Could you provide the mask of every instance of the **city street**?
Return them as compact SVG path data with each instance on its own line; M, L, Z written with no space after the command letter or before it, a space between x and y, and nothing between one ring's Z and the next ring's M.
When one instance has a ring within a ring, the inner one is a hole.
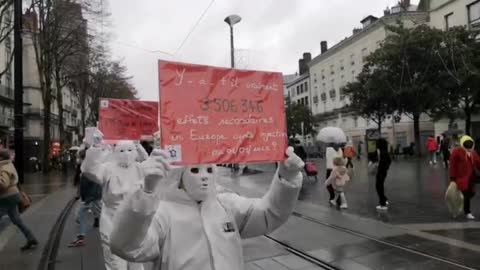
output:
M247 270L272 269L422 269L478 269L480 250L480 222L468 222L462 218L450 219L443 198L446 185L446 171L440 167L432 168L426 163L416 160L401 160L393 163L386 185L389 198L392 202L388 213L378 214L374 208L377 202L373 177L368 178L365 161L356 162L355 176L346 190L349 209L341 211L328 206L322 179L306 185L293 215L286 224L269 236L244 241L244 256ZM40 239L41 245L34 251L22 254L17 250L24 239L13 227L3 228L0 233L0 269L36 269L45 261L44 254L46 246L50 246L57 241L54 263L56 269L104 269L98 233L95 229L87 235L85 248L67 248L67 244L74 238L77 228L75 221L75 206L71 202L76 191L57 175L51 177L49 184L37 189L49 194L40 199L24 216L27 224L36 224L33 229ZM261 197L268 188L274 169L272 164L250 166L263 172L247 176L242 175L231 177L228 169L220 167L217 181L223 188L250 197ZM474 214L480 210L480 200L476 197L473 203ZM324 172L322 159L318 161L320 172ZM64 225L58 225L63 220Z

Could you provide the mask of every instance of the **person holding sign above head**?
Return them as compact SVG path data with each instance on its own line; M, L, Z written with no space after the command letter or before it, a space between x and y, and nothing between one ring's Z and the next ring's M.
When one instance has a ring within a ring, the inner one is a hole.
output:
M156 149L152 153L148 160L141 164L145 178L139 176L135 181L143 180L145 184L123 201L114 219L110 242L111 249L113 253L129 261L142 262L157 261L156 269L169 269L198 270L215 269L244 270L241 238L255 237L271 233L286 221L294 209L302 183L303 162L294 152L291 146L286 151L288 158L279 165L269 190L263 198L255 199L242 197L233 193L216 193L215 179L217 174L215 164L178 167L172 165L168 152Z
M139 153L143 152L132 142L121 142L116 145L111 154L108 147L97 142L86 151L86 155L81 167L83 174L90 180L102 185L102 210L100 220L100 233L105 262L105 268L108 270L143 270L143 264L131 263L126 261L112 254L110 250L110 235L113 225L113 219L121 202L132 192L140 187L143 183L144 172L139 162L135 162L138 158Z

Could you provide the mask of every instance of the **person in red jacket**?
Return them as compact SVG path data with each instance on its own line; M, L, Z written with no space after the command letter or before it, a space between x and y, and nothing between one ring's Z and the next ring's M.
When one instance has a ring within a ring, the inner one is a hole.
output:
M470 202L475 193L474 180L475 176L475 168L480 171L480 157L474 150L474 140L468 136L463 136L460 141L460 147L457 147L452 153L450 159L450 180L456 182L458 189L464 194L464 211L466 218L472 220L476 218L471 214Z
M439 148L437 141L434 136L430 136L427 141L426 147L427 145L427 151L429 152L430 158L430 165L436 165L437 161L436 160L436 154Z

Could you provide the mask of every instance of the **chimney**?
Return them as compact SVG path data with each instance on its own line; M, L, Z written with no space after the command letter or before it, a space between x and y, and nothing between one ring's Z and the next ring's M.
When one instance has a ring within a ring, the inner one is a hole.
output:
M353 31L353 35L354 35L362 31L362 29L360 28L354 28Z
M328 49L328 45L327 41L321 41L320 46L321 44L321 54L325 53Z
M389 7L387 7L384 11L384 16L390 15L391 13L391 11Z
M305 62L305 64L308 64L312 59L311 53L307 52L306 52L304 53L303 54L303 58Z
M378 18L374 16L370 15L368 16L361 21L362 24L364 28L365 28L373 23L378 20Z
M307 66L304 59L299 59L299 74L300 76L306 73L307 71Z

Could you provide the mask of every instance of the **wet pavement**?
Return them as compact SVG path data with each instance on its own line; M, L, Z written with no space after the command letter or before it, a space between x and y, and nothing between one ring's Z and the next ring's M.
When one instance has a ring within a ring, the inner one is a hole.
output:
M21 185L23 191L27 193L32 200L32 206L41 201L51 194L64 188L68 185L73 185L72 179L73 177L73 172L71 171L66 175L62 174L60 171L54 170L46 175L41 172L31 173L25 173L24 184ZM0 233L11 223L7 216L0 216Z
M367 173L366 163L357 162L354 178L346 190L349 209L344 211L328 206L327 194L321 178L317 183L311 182L306 184L296 210L300 215L292 216L287 223L275 232L271 236L317 258L328 262L341 269L480 269L480 222L468 222L464 219L453 219L449 217L443 198L447 183L447 174L445 168L433 167L413 161L399 161L393 164L387 182L387 193L392 203L388 213L379 213L375 210L376 200L374 176ZM274 169L273 165L262 174L235 177L231 179L224 177L217 180L221 184L245 196L256 197L262 196L269 187ZM479 201L477 197L473 202L473 209L480 209ZM316 162L324 173L322 159ZM230 172L224 171L223 176L229 176Z
M443 194L447 184L446 171L440 167L435 168L413 161L400 161L393 164L387 182L387 193L392 203L388 213L379 214L373 209L376 205L376 195L374 185L374 176L367 175L366 163L355 163L356 167L355 176L346 191L350 209L343 211L327 206L327 193L323 185L323 179L306 184L293 216L281 227L269 236L283 246L265 237L243 240L246 270L295 269L308 270L322 269L304 259L293 254L285 246L304 252L312 257L344 270L393 269L480 269L480 223L449 218L443 198ZM39 224L34 229L43 236L40 241L44 242L51 222L65 205L68 197L72 197L74 193L69 180L60 176L53 177L42 186L35 178L25 184L29 191L39 195L54 191L36 204L30 213L26 212L26 219L29 224ZM87 237L87 246L71 250L65 246L74 238L77 228L73 210L67 222L62 237L56 265L57 269L104 269L97 230L92 230ZM275 168L272 164L258 166L263 172L246 176L242 175L232 177L228 169L220 168L217 183L232 191L248 197L261 197L269 187ZM5 239L5 234L15 242L12 246L0 243L0 269L33 269L36 264L31 261L38 258L38 250L22 259L18 254L21 236L10 229L7 233L0 231L0 239ZM480 210L479 201L477 197L473 203L473 210ZM320 170L324 172L322 164L325 160L317 160ZM42 220L49 216L48 222ZM64 191L67 195L59 195Z
M375 187L375 175L369 174L366 159L354 161L354 175L346 187L345 192L349 207L348 212L364 217L376 219L393 224L405 224L451 222L465 221L464 216L453 220L449 214L444 199L445 192L449 182L447 170L440 165L430 166L426 160L400 158L393 162L389 171L385 184L386 194L390 203L388 213L379 213L375 208L378 204L378 198ZM319 159L315 161L319 169L318 182L310 181L305 183L300 197L301 201L319 205L328 206L328 193L323 185L326 172L324 159ZM275 168L273 164L269 166L263 165L264 173L259 175L254 175L255 181L238 184L242 187L254 191L260 191L257 195L266 190L268 187ZM480 195L472 198L472 211L480 220Z

